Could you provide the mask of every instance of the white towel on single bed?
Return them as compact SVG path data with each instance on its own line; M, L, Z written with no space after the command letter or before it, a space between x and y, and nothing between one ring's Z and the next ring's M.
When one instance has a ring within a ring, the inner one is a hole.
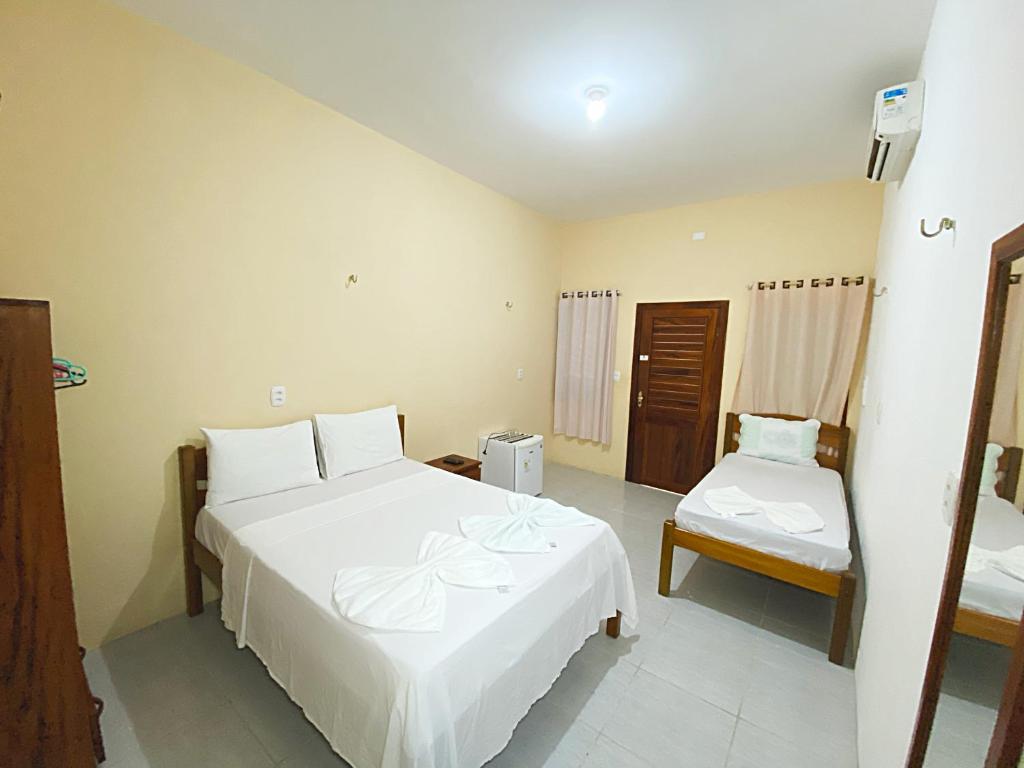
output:
M823 530L825 525L824 521L811 506L803 502L782 502L761 500L751 496L737 486L705 490L703 498L706 505L720 517L731 517L754 514L763 511L772 523L792 534L802 534Z
M594 519L574 508L561 505L550 499L538 498L524 494L512 494L507 498L508 515L482 515L466 516L459 519L459 527L466 537L478 542L486 548L495 552L522 553L545 553L552 550L548 538L540 529L548 527L569 527L593 525Z
M967 560L965 567L965 572L978 572L986 568L991 568L1020 581L1024 581L1024 545L1020 545L1001 551L986 549L970 545Z
M474 588L493 588L509 586L514 583L514 575L510 565L503 557L488 551L476 543L454 535L433 531L427 533L420 546L416 565L408 567L389 567L367 566L341 569L336 574L333 587L333 604L342 616L357 624L376 629L422 632L439 632L443 627L446 602L445 584Z

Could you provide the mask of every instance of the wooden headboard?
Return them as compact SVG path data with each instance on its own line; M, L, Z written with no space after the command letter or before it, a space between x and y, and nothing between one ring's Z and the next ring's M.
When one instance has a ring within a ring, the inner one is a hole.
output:
M208 479L207 451L205 447L199 447L191 445L183 445L178 448L180 476L181 500L185 537L194 536L196 517L206 502L206 483ZM402 444L404 449L404 435L405 419L404 414L397 414Z
M848 427L822 423L819 431L816 458L820 466L835 470L845 479L850 432ZM723 447L723 453L737 452L739 446L740 421L737 414L729 412L726 417ZM787 420L802 421L809 417L784 414L758 414L753 415Z
M1018 486L1024 449L1017 447L1006 447L997 462L997 477L996 490L999 497L1014 503Z

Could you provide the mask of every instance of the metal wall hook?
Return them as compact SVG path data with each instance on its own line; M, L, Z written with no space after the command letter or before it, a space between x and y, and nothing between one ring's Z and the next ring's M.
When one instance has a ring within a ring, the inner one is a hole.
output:
M926 226L925 219L920 219L920 234L927 238L932 238L937 236L946 230L956 230L956 220L944 216L939 223L937 231L931 232L926 231Z
M506 301L505 303L505 307L507 311L511 311L513 307L513 302L511 301Z
M888 286L884 286L879 290L871 292L874 298L879 298L887 294L888 290Z
M347 276L346 282L346 288L350 287L358 283L359 275L354 273Z

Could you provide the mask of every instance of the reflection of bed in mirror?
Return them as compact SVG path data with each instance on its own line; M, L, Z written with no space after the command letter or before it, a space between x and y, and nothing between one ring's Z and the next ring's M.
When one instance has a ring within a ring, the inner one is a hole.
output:
M954 628L956 632L1008 646L1013 644L1024 605L1024 582L990 568L975 572L965 572ZM972 545L991 550L1004 550L1024 544L1024 515L1014 504L1019 479L1023 450L1018 447L1007 447L999 458L996 496L979 496L972 538Z

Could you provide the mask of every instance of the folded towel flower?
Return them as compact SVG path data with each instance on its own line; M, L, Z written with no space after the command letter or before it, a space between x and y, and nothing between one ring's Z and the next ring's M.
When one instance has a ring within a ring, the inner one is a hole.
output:
M514 584L514 575L508 562L502 557L486 550L476 543L454 535L438 532L428 532L420 545L416 565L408 567L382 567L372 566L345 568L336 573L333 588L333 604L342 616L357 624L376 629L418 632L439 632L443 627L446 603L445 583L469 588L497 588Z
M1003 551L989 550L971 545L968 550L968 555L965 567L965 572L978 572L987 568L991 568L1020 581L1024 581L1024 545L1019 545Z
M723 487L704 491L703 501L711 510L722 517L732 517L757 513L763 511L771 522L792 534L803 534L822 530L825 524L822 518L805 502L782 502L761 500L751 496L736 486Z
M459 521L460 529L466 537L480 543L484 547L495 552L522 553L545 553L551 550L548 538L540 529L547 527L569 527L593 525L594 519L574 508L561 505L550 499L542 499L523 494L511 494L507 500L508 515L479 515L462 517Z

